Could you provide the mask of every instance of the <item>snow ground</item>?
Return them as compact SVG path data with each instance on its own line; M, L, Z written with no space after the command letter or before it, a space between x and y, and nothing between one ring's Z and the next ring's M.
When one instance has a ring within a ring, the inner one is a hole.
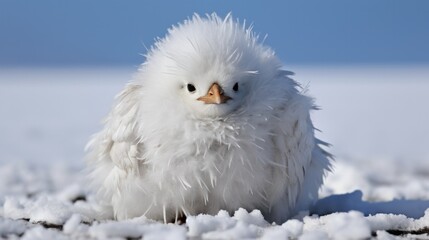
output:
M121 238L136 239L143 237L147 239L239 239L243 238L278 239L394 239L400 237L416 237L429 239L429 147L429 109L426 105L429 99L429 70L426 66L396 67L357 67L353 68L337 67L297 67L290 68L297 73L295 78L305 85L309 84L309 94L317 98L317 103L324 110L313 113L314 124L324 132L317 133L322 139L333 144L332 151L337 157L333 173L329 175L321 192L323 199L318 202L312 216L303 214L282 224L272 225L266 222L257 210L249 213L240 208L232 217L222 211L216 216L199 215L187 218L186 225L162 224L142 217L125 221L92 222L95 203L82 178L84 147L90 135L101 128L100 121L108 112L114 96L132 76L135 69L0 69L0 202L0 238L49 239Z

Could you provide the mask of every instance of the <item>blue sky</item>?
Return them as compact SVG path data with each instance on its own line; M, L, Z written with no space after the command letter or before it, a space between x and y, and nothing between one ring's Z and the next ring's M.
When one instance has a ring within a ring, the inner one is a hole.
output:
M262 1L217 1L211 0L203 1L189 0L185 1L89 0L44 0L34 1L12 0L1 0L0 5L0 66L72 66L121 65L136 66L145 59L140 55L146 52L145 45L150 47L156 37L163 37L168 27L190 16L195 12L201 14L215 12L223 16L232 11L235 18L245 19L250 23L254 23L254 30L262 36L268 35L266 43L272 47L286 64L429 64L429 1L423 0L402 1L396 0L344 0Z

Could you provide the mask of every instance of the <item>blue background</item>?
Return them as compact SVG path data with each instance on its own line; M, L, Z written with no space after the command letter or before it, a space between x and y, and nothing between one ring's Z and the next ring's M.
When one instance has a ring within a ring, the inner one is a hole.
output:
M311 1L164 1L75 0L71 1L58 0L23 1L19 0L1 0L0 5L0 67L17 66L76 66L137 65L143 61L146 48L153 44L155 38L164 36L168 27L189 17L195 12L201 14L215 12L224 17L230 10L235 18L246 19L248 23L254 23L254 30L262 36L268 35L266 43L272 47L286 64L429 64L429 1L368 0L360 1L349 0L325 1L316 0Z

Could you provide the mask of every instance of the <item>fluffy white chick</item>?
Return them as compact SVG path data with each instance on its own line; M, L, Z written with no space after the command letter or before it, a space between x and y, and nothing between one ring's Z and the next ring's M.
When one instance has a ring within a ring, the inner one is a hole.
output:
M120 94L115 105L105 121L105 128L90 141L88 157L91 180L104 207L103 216L125 219L144 215L149 218L167 222L174 221L179 217L202 213L215 214L222 209L232 212L240 208L261 210L267 220L282 223L300 210L308 209L318 196L318 190L329 167L329 155L318 146L323 143L315 138L309 111L314 108L312 99L302 93L297 83L288 77L290 72L282 70L282 64L270 48L261 44L252 30L228 16L224 19L214 14L203 18L197 15L181 24L172 27L165 38L158 40L150 51L135 78Z

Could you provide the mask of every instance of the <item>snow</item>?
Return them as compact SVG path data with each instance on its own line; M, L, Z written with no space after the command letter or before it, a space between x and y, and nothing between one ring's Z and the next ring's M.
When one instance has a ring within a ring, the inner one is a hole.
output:
M321 231L326 232L331 239L365 239L371 237L371 231L370 226L368 222L362 213L354 211L342 213L334 213L329 215L318 217L305 217L303 221L304 223L304 231L310 232L315 231Z
M186 239L186 229L181 226L173 224L164 224L157 222L153 222L142 217L130 220L118 221L109 221L103 223L95 224L89 228L89 236L100 239L113 238L123 237L132 238L139 238L144 237L144 239Z
M81 216L78 214L73 214L65 223L63 229L64 233L67 234L71 234L74 232L78 231L82 231L84 229L81 229L80 224L82 220Z
M324 110L313 113L314 124L324 131L317 133L319 137L333 144L331 150L336 157L333 173L327 177L325 186L320 191L321 199L310 213L304 212L284 223L267 223L259 210L247 211L239 208L233 215L223 210L214 216L202 214L188 217L184 225L165 224L141 217L123 221L99 220L94 210L98 207L85 181L83 169L83 149L90 136L101 128L101 120L107 113L113 101L113 97L132 76L134 69L0 69L0 76L0 147L0 238L17 239L140 239L354 239L366 239L429 238L429 170L428 159L429 109L426 105L429 100L429 70L426 66L378 67L298 67L290 67L297 73L296 77L303 85L310 84L309 94L317 98L317 102Z
M27 227L27 222L26 222L22 220L15 221L11 219L5 218L0 218L0 236L19 235L21 235L26 231Z

